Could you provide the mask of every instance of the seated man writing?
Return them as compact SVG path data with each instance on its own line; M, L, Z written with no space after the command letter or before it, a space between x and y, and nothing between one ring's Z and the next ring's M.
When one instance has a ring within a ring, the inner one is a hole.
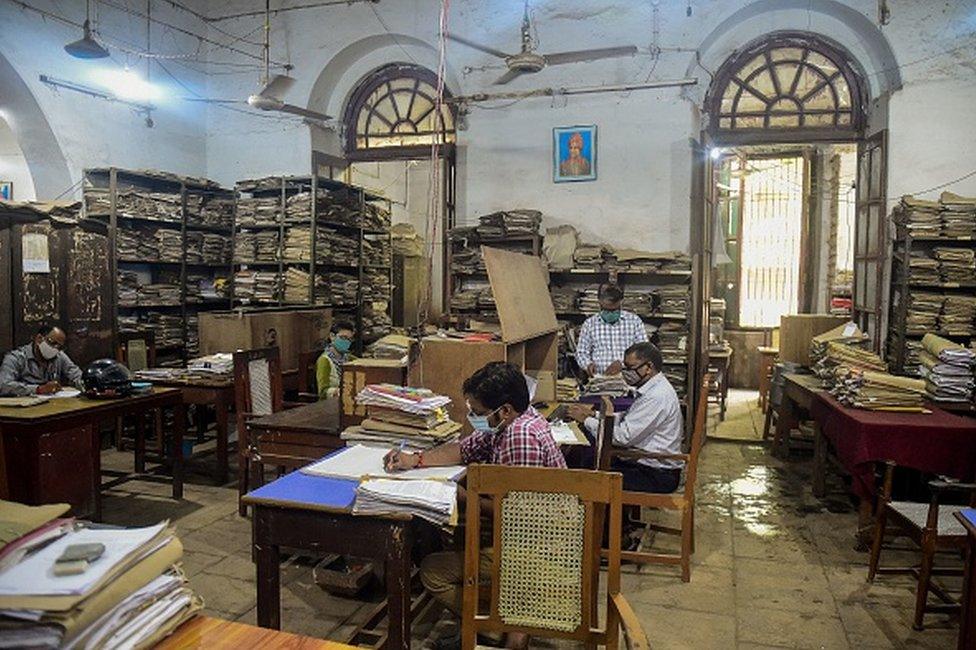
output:
M565 461L552 436L548 421L531 406L525 377L516 366L503 362L491 362L464 381L463 391L469 407L468 419L475 432L458 442L448 443L420 453L407 453L394 450L385 457L387 471L410 469L417 467L480 463L523 466L566 468ZM425 586L438 601L459 616L462 608L463 552L445 552L428 555L421 564L421 579ZM526 641L524 636L509 635L508 647L523 647ZM460 645L460 636L447 639L437 645L445 648ZM486 552L482 558L482 571L490 571L489 557Z
M674 389L662 371L662 355L656 346L648 342L631 345L625 353L622 375L627 384L636 388L637 396L629 410L617 416L613 431L613 443L618 446L659 454L680 454L683 437L683 426L680 402ZM669 493L676 490L680 481L682 461L650 458L635 460L613 458L611 469L623 473L623 490L659 493ZM577 404L569 407L568 414L586 427L590 434L595 435L599 424L589 405Z
M63 351L67 336L60 328L42 324L31 342L13 350L6 355L0 368L0 396L20 396L56 394L63 387L74 387L82 389L82 372Z

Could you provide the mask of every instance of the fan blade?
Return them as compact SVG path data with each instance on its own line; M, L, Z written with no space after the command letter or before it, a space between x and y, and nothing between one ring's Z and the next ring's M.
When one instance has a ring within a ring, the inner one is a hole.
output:
M259 92L258 94L268 97L279 99L283 98L296 81L294 78L286 75L275 75L269 81Z
M543 55L548 65L556 65L579 62L586 62L601 59L628 56L632 56L638 53L639 49L635 46L623 46L619 47L605 48L565 52L546 55Z
M318 112L292 105L288 104L282 104L277 110L281 112L292 114L315 120L326 121L333 119L331 116Z
M494 48L489 47L449 33L446 37L448 39L499 58L505 59L509 57L510 55Z
M185 101L214 104L241 104L246 105L247 101L227 99L207 98L183 97L182 99Z
M509 69L507 72L497 79L494 83L496 85L503 85L508 83L525 73L525 71L516 69Z

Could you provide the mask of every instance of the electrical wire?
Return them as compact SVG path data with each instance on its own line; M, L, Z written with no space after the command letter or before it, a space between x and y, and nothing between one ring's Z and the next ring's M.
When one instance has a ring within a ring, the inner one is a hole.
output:
M372 2L370 2L369 7L379 23L388 35L393 39L395 43L414 64L420 65L403 45L386 23Z

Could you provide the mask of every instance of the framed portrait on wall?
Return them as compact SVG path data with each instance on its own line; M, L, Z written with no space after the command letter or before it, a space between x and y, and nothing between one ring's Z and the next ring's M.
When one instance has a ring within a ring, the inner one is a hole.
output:
M12 181L0 181L0 200L5 200L9 201L13 199Z
M553 170L554 182L575 182L596 180L597 176L597 127L593 125L583 126L557 127L553 129Z

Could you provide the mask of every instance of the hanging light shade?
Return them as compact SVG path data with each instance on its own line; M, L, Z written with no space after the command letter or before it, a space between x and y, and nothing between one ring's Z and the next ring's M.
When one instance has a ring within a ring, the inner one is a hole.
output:
M85 59L96 59L109 57L109 52L92 37L90 22L90 0L86 1L86 18L83 25L83 38L66 45L64 49L68 54L76 58Z

